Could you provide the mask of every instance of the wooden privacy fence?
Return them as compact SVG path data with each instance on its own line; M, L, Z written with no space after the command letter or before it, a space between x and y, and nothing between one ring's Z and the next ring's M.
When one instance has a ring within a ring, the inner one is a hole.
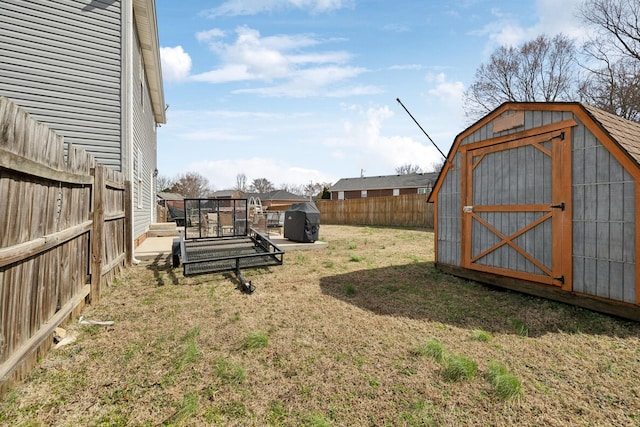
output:
M82 149L65 144L63 138L44 125L37 122L10 100L0 97L0 392L13 380L20 379L31 370L37 361L52 346L54 329L66 320L79 314L86 302L99 302L101 287L109 282L132 258L130 198L130 185L119 172L104 168Z
M427 195L422 194L407 195L341 200L318 200L316 204L321 214L321 223L345 225L401 226L411 227L434 228L434 213L433 204L426 203Z

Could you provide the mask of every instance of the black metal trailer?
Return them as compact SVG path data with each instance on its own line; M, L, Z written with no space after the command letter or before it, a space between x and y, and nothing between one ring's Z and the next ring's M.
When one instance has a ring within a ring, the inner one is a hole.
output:
M256 288L241 274L241 269L269 266L282 265L283 261L284 251L269 240L268 236L260 233L249 227L249 213L247 199L185 199L185 224L180 238L174 239L172 263L174 268L182 264L184 276L227 271L234 271L240 283L241 289L250 294Z

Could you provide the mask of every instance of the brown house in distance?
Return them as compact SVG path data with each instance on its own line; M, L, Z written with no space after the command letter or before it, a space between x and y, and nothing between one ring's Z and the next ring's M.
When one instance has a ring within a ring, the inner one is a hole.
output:
M413 194L424 194L428 195L431 191L439 173L413 173L406 174L369 177L347 178L340 179L337 183L330 187L331 200L343 200L373 197L395 196Z
M285 210L293 204L309 201L308 197L294 194L284 190L275 190L264 193L246 193L236 190L222 190L212 193L210 197L216 199L234 199L245 198L247 199L256 198L260 200L261 204L264 209L279 210Z

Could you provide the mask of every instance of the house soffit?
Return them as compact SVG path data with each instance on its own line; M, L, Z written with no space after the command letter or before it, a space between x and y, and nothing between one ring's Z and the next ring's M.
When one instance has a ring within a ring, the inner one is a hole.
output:
M138 35L140 41L145 71L147 77L155 121L161 124L166 122L165 107L160 56L159 45L158 31L155 6L155 0L133 0L133 12Z

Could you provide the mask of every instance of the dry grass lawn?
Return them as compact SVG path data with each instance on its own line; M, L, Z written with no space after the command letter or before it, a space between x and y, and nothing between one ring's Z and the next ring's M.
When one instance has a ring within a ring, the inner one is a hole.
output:
M78 340L50 353L27 380L11 389L0 402L0 422L4 425L47 426L264 425L307 426L574 425L640 425L640 324L537 298L491 288L438 273L433 266L433 233L429 231L322 225L320 234L328 249L287 252L284 266L243 272L258 288L249 296L236 290L233 276L218 274L184 278L180 270L153 262L134 267L104 293L100 306L85 309L85 319L114 320L114 326L67 325Z

